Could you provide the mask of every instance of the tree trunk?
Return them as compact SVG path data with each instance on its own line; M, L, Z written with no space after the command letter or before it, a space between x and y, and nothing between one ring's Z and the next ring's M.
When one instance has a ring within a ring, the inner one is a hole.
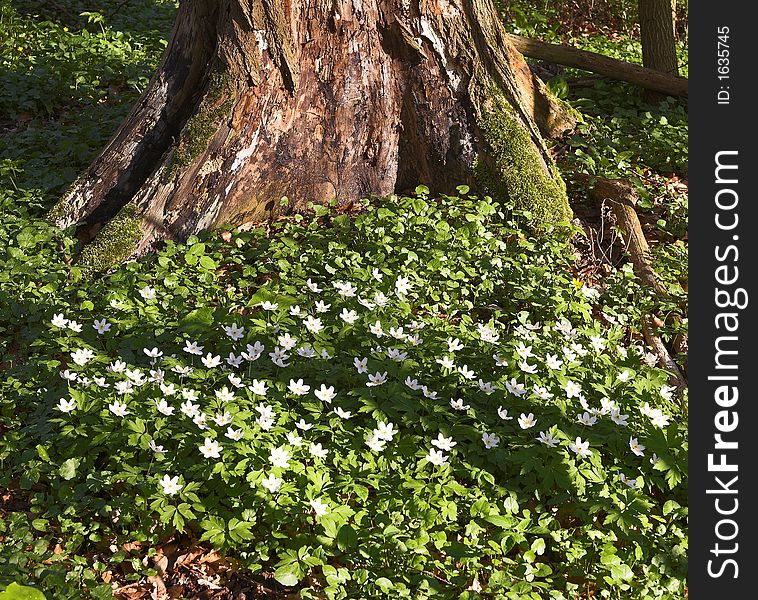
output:
M561 134L575 125L571 111L550 95L509 42L491 0L186 0L180 5L171 42L146 92L101 154L49 214L61 228L77 223L96 236L85 248L80 261L95 269L144 253L160 240L181 238L221 224L234 226L335 199L346 202L372 195L388 195L423 183L436 191L451 191L456 185L467 184L509 197L520 207L530 209L539 223L563 221L571 217L563 185L541 136ZM278 201L285 195L291 200L286 208Z
M644 67L652 69L675 76L679 74L676 50L675 18L675 0L639 0L638 7L643 58ZM650 100L660 100L665 96L652 92L647 92L646 97Z

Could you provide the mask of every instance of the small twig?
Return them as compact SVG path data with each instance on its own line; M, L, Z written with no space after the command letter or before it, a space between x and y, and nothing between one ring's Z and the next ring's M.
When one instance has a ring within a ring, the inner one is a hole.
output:
M655 328L652 317L649 315L642 318L642 328L644 337L647 344L652 348L664 366L670 373L670 382L680 390L687 387L687 381L682 374L677 364L672 358L665 346L662 340L655 332Z

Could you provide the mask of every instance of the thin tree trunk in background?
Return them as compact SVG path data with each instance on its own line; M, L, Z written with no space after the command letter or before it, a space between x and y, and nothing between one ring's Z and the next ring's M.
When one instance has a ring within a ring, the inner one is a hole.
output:
M675 76L679 74L676 50L675 16L676 10L675 0L639 0L638 7L643 58L643 66ZM647 92L646 97L652 101L661 100L663 96L654 92Z

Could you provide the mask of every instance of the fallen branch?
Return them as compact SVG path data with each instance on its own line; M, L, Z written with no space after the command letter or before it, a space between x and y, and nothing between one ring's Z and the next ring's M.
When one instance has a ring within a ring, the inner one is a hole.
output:
M612 180L597 178L589 194L600 203L607 202L612 210L635 272L642 281L662 296L668 296L668 291L658 278L652 266L649 247L636 212L638 197L634 188L627 180Z
M624 81L671 96L688 97L688 82L687 78L661 72L591 52L567 46L551 44L507 33L507 38L519 52L528 57L593 72L610 78Z
M653 350L666 370L670 373L670 381L677 389L681 390L687 387L687 381L682 374L676 362L673 360L661 338L655 332L655 325L652 317L648 315L642 319L642 328L644 337L646 342Z

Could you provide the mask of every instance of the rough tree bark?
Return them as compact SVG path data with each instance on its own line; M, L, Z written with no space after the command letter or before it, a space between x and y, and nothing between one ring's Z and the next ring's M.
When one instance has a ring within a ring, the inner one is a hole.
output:
M372 195L386 195L423 183L441 192L465 183L507 196L531 211L540 223L571 218L564 187L543 140L573 128L573 113L551 95L508 41L491 0L187 0L181 3L168 49L145 94L99 156L52 210L49 217L62 228L76 223L97 236L83 250L80 262L95 269L148 251L157 241L181 238L219 224L236 225L333 199L349 201ZM283 195L291 199L286 209L278 201Z
M675 76L679 74L676 50L675 13L675 0L639 0L638 7L640 30L644 67ZM652 91L647 91L646 98L651 101L659 100L666 96Z

